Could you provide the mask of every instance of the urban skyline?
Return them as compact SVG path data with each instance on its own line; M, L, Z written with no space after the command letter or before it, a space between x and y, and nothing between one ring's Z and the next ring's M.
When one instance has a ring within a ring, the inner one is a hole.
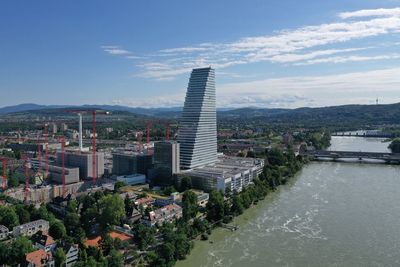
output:
M0 12L0 30L4 33L0 48L0 86L3 96L0 100L0 107L23 103L79 105L84 104L116 104L139 107L170 107L183 105L186 86L186 78L192 68L214 66L219 78L218 107L234 107L255 106L268 108L336 105L343 104L373 104L378 97L381 104L400 102L397 92L400 82L399 55L400 1L394 0L380 1L341 1L329 2L305 1L299 2L287 0L280 4L257 1L243 3L230 1L212 2L213 8L209 9L208 4L171 2L165 3L133 3L126 1L113 6L107 1L100 1L84 3L70 2L60 5L47 1L35 3L2 2ZM8 92L21 92L12 96Z

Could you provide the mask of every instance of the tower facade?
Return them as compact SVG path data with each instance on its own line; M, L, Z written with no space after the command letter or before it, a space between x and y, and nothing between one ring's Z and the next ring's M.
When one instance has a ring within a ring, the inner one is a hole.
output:
M217 138L216 115L216 102L215 79L215 71L210 67L206 68L193 69L190 78L187 91L181 120L179 128L178 142L180 143L180 164L182 169L189 169L217 162Z

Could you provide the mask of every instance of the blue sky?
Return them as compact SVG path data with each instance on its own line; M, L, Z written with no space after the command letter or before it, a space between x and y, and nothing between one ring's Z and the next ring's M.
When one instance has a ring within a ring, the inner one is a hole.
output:
M0 107L28 102L42 104L115 104L143 107L182 106L191 68L213 65L216 70L218 107L256 106L261 107L282 107L321 106L356 103L365 104L374 103L377 97L381 103L400 102L400 0L275 1L260 0L146 1L123 0L119 1L85 0L54 1L46 0L37 1L1 0L0 5Z

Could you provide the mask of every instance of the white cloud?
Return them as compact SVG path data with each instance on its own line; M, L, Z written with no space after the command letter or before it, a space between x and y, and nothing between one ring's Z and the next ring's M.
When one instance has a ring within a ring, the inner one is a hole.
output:
M366 38L396 33L400 33L400 8L387 9L363 10L342 13L338 15L341 19L354 18L362 18L362 20L348 20L311 26L302 27L295 29L279 31L272 35L249 37L243 38L233 42L225 43L204 43L192 46L164 49L153 54L148 63L139 66L143 71L137 75L148 78L165 79L171 79L178 75L190 72L191 68L202 67L210 65L217 69L221 69L233 66L260 62L287 63L307 62L315 58L322 58L341 53L349 53L366 49L372 49L372 47L344 48L332 48L333 45L342 45L347 42ZM150 64L162 64L166 68L154 69ZM328 62L333 59L321 59L321 63ZM384 60L385 57L376 57L375 60ZM316 60L313 64L320 62ZM322 48L329 45L329 48Z
M393 55L389 55L369 56L356 56L358 55L352 56L340 56L323 58L317 59L309 60L305 61L307 62L297 63L297 65L309 65L323 63L338 63L355 62L364 61L383 60L387 60L400 59L400 54L391 54Z
M102 49L106 52L112 55L130 55L131 53L130 51L123 49L119 46L101 46Z
M296 76L280 78L273 78L249 82L226 84L219 86L217 92L217 101L219 105L228 106L247 106L251 103L256 103L260 107L290 107L313 106L321 106L341 104L360 103L368 103L371 99L376 97L388 99L391 102L400 101L400 95L398 94L400 86L400 68L393 68L391 69L385 69L343 74L316 76Z
M344 12L339 14L339 17L343 19L354 18L366 17L370 17L374 16L376 17L395 16L400 16L400 8L392 8L388 9L381 8L377 9L372 9L360 10L352 12Z

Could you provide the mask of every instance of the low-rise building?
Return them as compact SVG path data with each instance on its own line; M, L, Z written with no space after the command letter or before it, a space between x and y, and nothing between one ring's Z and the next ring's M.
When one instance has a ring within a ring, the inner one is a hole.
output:
M53 252L55 249L57 245L57 244L53 238L50 235L46 234L45 234L41 231L39 231L39 232L34 235L33 235L32 239L34 246L38 248L38 249L42 249L46 251L47 252Z
M65 180L65 184L70 184L79 182L79 168L77 167L64 167ZM49 173L52 181L56 183L61 184L63 183L62 168L63 167L53 165L49 165Z
M75 244L64 245L63 249L65 253L66 257L65 263L65 267L71 267L78 261L79 253L79 246L76 244Z
M230 157L221 155L223 156L218 156L218 161L214 164L210 164L205 166L183 171L178 174L178 183L185 176L191 177L193 187L208 192L212 191L213 189L220 190L224 192L232 192L236 191L239 192L251 184L253 179L258 177L258 175L262 172L264 165L264 159L252 158Z
M2 240L7 239L7 238L9 234L9 230L6 226L2 225L0 225L0 240Z
M130 185L145 184L146 182L146 177L144 174L140 174L136 173L138 174L125 175L121 176L117 176L116 179L118 181L124 182L125 184Z
M35 234L40 231L47 233L49 229L49 222L45 220L41 219L39 220L33 221L28 223L13 227L13 234L16 238L17 237L22 235L31 236Z
M55 266L55 262L51 253L44 250L43 249L39 249L30 253L25 254L26 266L29 267L53 267Z
M143 223L151 227L157 225L161 226L162 225L166 222L173 222L173 221L182 217L182 208L176 204L174 203L165 206L154 211L149 212L149 215L144 217L142 220Z
M150 196L148 196L138 199L136 199L134 203L135 203L136 206L138 206L142 205L144 209L145 208L146 208L151 205L155 202L155 199L154 198Z

